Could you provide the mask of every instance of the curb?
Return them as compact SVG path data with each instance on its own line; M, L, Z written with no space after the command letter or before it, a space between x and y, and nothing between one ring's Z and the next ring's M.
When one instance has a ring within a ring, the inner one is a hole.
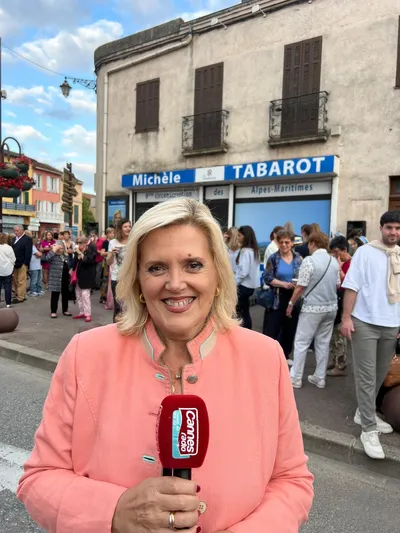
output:
M359 439L351 435L326 429L306 422L300 421L305 450L312 453L350 465L363 467L373 473L400 480L400 454L398 449L388 445L384 445L386 460L374 460L367 457ZM0 340L0 356L5 358L50 372L54 372L59 360L59 356L6 341Z
M375 460L370 458L366 455L359 439L351 435L330 430L305 422L301 422L304 445L306 451L354 466L360 466L372 472L383 476L400 480L400 454L398 449L389 445L384 445L385 454L386 456L385 460Z
M49 353L20 345L6 341L0 340L0 356L9 359L37 368L51 372L54 372L60 357Z

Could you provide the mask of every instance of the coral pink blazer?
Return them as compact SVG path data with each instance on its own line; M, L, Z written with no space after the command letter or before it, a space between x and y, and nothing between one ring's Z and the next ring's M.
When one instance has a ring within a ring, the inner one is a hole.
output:
M118 500L124 491L149 477L160 476L162 469L156 452L156 421L160 403L171 391L168 370L158 362L164 348L150 320L142 336L122 337L114 324L76 335L66 349L55 372L44 408L43 418L35 437L35 446L19 485L17 495L37 523L50 533L110 533L112 520ZM307 518L313 497L312 477L307 468L295 402L286 362L278 343L258 333L237 326L227 333L216 332L211 320L200 334L187 345L193 361L185 366L183 374L184 393L199 395L207 404L210 421L210 442L207 456L202 468L193 470L192 477L201 487L200 498L208 507L198 520L203 533L229 530L234 533L297 533L299 527Z

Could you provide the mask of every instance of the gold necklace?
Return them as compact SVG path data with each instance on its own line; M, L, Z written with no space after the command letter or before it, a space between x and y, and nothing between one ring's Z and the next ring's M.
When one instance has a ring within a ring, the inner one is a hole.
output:
M172 393L175 393L176 390L175 385L177 381L181 381L182 379L182 374L180 373L175 373L174 376L175 380L171 383L171 387ZM170 377L174 374L173 373L169 367L162 358L162 362L163 362L165 367L168 369Z

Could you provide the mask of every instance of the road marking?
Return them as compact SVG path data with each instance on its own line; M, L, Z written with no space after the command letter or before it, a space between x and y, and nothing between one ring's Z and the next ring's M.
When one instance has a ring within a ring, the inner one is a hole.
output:
M18 482L23 472L23 465L30 455L30 452L26 450L2 443L0 443L0 491L7 489L15 493L18 485Z

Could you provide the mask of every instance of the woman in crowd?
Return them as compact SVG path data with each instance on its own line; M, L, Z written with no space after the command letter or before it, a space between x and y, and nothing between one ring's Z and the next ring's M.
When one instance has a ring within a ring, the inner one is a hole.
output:
M237 227L230 227L224 235L225 244L227 246L233 272L235 272L236 268L236 259L239 253L240 248L239 239L239 233Z
M328 364L330 343L338 307L337 300L337 289L340 285L339 266L337 261L328 254L329 238L322 232L311 234L308 241L310 256L304 259L300 269L296 288L287 308L287 317L292 316L294 308L300 297L304 298L298 323L294 346L294 361L291 370L292 383L294 388L301 388L306 358L308 349L314 339L316 363L316 368L313 375L308 376L308 381L319 388L326 388L326 373Z
M253 294L255 289L260 286L260 273L259 269L260 255L257 240L253 229L249 226L241 226L238 231L238 236L240 247L240 251L236 258L236 267L234 271L238 294L237 313L238 317L242 319L242 326L252 330L252 321L250 313L250 298Z
M340 331L342 317L343 305L344 289L338 288L338 309L334 325L330 346L330 352L332 360L332 364L328 366L328 370L327 375L333 377L347 376L345 371L347 358L347 338L342 335ZM342 284L350 267L351 261L351 257L348 251L348 244L347 239L343 236L337 236L330 242L330 250L333 256L337 259L339 267L340 280Z
M95 247L89 245L87 237L82 236L77 241L77 246L74 253L76 276L75 292L79 310L79 313L72 318L77 319L85 319L86 322L91 322L91 290L95 287L96 265L95 260L97 252Z
M264 270L266 269L267 263L270 256L278 251L279 249L277 237L278 232L284 229L282 226L275 226L270 235L270 243L267 247L265 251L264 258Z
M65 248L63 241L57 241L50 251L44 254L45 261L49 263L49 272L48 287L51 292L50 307L51 305L51 318L56 319L57 317L58 304L61 293L62 307L62 312L64 316L73 316L68 310L69 290L69 284L70 278L68 262L68 254Z
M279 250L268 259L267 265L264 274L264 283L272 288L274 292L274 302L271 310L265 309L263 333L268 336L280 342L286 358L291 365L292 361L289 357L292 351L299 313L298 305L293 310L293 314L289 319L286 315L286 309L292 297L302 260L301 256L293 250L294 234L288 230L282 229L277 234L277 238Z
M124 313L118 323L82 333L73 339L62 356L54 375L31 457L27 461L17 494L39 525L50 533L72 531L82 533L159 533L177 529L192 533L235 533L296 532L306 519L313 499L312 476L307 469L297 411L286 365L279 345L267 337L240 327L234 318L237 290L220 228L207 207L191 199L177 199L157 204L143 215L133 228L120 274L117 295L124 304ZM162 477L155 439L158 409L163 399L174 392L201 396L206 403L212 428L206 459L202 467L193 470L193 481L172 477ZM227 427L229 431L229 447L226 438Z
M129 236L132 228L131 222L126 219L120 219L117 223L115 230L115 238L110 241L108 249L107 259L107 263L111 268L111 285L114 301L114 306L113 321L115 322L117 317L121 312L121 307L116 297L116 288L119 278L119 274L125 254Z
M357 249L365 244L364 240L361 239L361 231L357 230L353 230L349 235L348 237L349 251L352 257L357 250Z
M39 250L42 254L46 254L50 252L56 243L52 231L46 231L43 236L43 238L39 246ZM49 275L50 263L45 259L42 263L42 276L43 285L47 288L49 281Z
M8 243L8 235L5 233L0 233L0 297L1 295L2 288L4 288L5 297L5 301L7 308L11 308L12 296L12 276L16 259L13 249Z
M101 249L99 253L103 259L103 270L101 290L100 301L101 305L102 304L107 302L107 295L109 284L109 274L111 267L108 266L106 259L108 254L109 244L112 239L114 239L114 228L110 227L106 229L106 239L103 241Z
M38 247L37 239L33 237L32 242L32 255L29 267L30 285L30 290L29 294L33 297L42 296L45 294L42 290L42 271L41 258L43 254L38 250L37 245Z

